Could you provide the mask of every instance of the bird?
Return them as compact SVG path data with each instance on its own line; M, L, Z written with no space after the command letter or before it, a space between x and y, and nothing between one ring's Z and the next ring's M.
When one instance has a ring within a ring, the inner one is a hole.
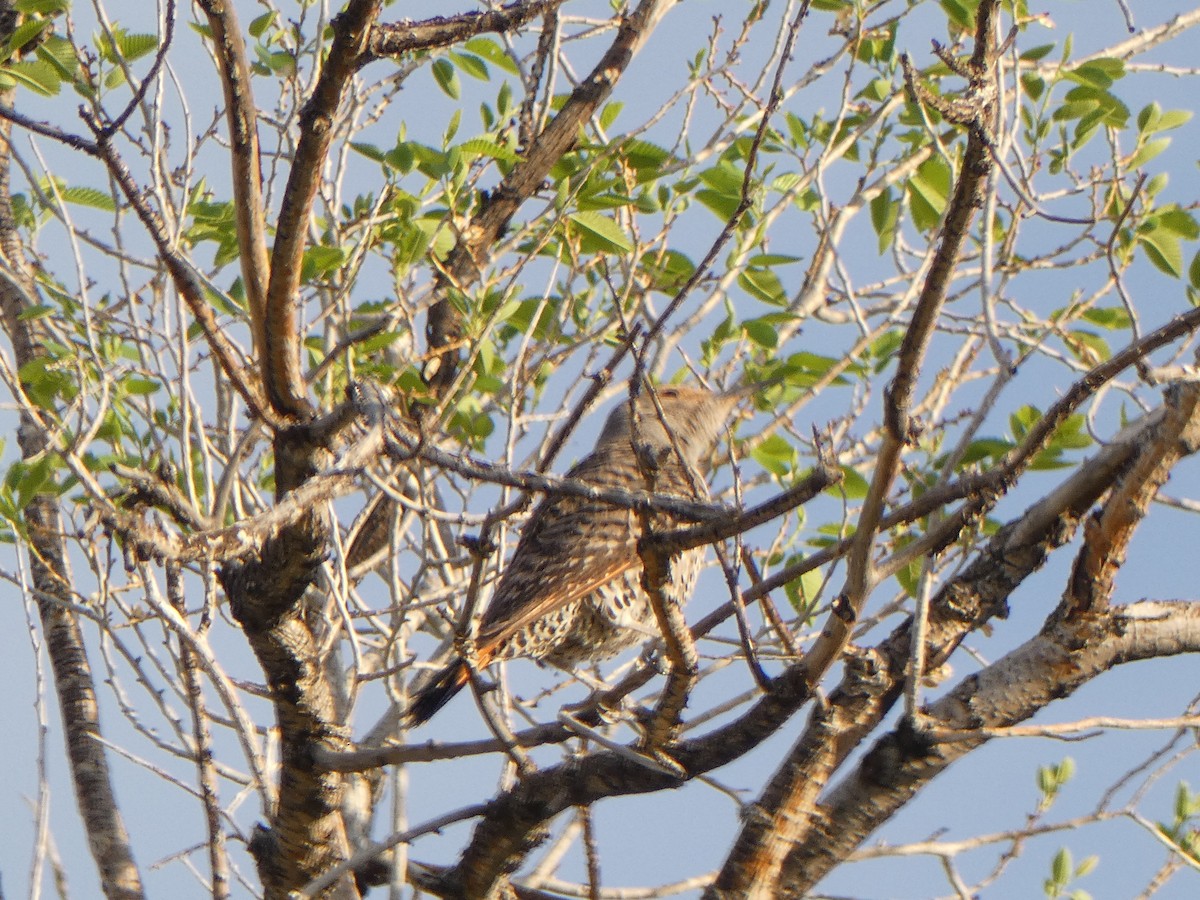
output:
M535 506L480 622L474 643L475 665L481 669L492 663L523 656L563 666L606 659L646 638L647 624L655 617L642 583L642 564L637 545L643 527L636 511L571 494L549 494ZM637 393L636 399L624 401L609 414L592 451L569 470L566 477L606 489L641 490L704 501L709 495L705 476L716 445L741 399L751 391L745 387L717 393L701 387L671 385ZM470 679L470 669L459 655L417 690L407 712L408 725L417 726L431 719ZM669 601L682 605L691 594L703 560L703 547L684 551L672 560L664 592ZM654 513L650 527L659 531L681 523L666 513Z

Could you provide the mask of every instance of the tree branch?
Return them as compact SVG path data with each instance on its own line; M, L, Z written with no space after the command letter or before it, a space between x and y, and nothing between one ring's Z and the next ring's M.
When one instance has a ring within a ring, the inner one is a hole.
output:
M1200 651L1200 610L1191 602L1146 602L1120 607L1087 621L1076 619L1050 623L1040 634L987 668L964 679L953 691L926 710L934 726L957 731L1006 727L1025 720L1115 666L1124 663ZM815 836L788 854L774 896L803 898L828 871L947 767L987 741L987 737L936 744L915 740L901 728L881 738L867 756L814 810Z
M436 17L416 22L380 23L372 27L366 51L360 60L360 66L382 57L397 56L419 50L428 50L455 44L484 33L502 33L515 30L533 19L556 10L565 0L520 0L496 9L473 11L447 17Z
M344 10L332 20L334 38L317 83L300 116L301 132L278 216L265 309L265 335L264 382L272 407L284 416L306 419L311 413L300 368L301 341L298 300L302 262L312 210L334 132L335 118L340 104L367 47L373 24L382 6L382 0L349 0Z
M266 380L266 358L265 314L267 286L270 276L270 261L267 254L265 229L266 213L263 206L261 166L257 129L257 110L252 91L250 70L238 19L232 4L224 0L198 0L198 4L204 12L213 35L213 45L225 95L227 124L229 128L233 194L238 234L239 257L249 312L255 357L262 367L262 377Z
M624 18L611 45L589 75L580 82L561 109L526 151L524 158L511 169L463 231L438 280L439 299L430 307L426 331L431 358L424 371L426 380L439 396L447 393L457 376L457 346L462 337L460 316L445 292L451 287L462 288L475 282L485 262L486 253L507 227L520 206L539 189L550 170L574 144L583 125L607 98L655 24L664 0L642 0L636 8Z

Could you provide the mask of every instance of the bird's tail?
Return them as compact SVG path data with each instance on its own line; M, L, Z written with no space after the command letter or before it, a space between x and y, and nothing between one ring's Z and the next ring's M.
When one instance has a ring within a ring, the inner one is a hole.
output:
M443 669L416 694L407 712L408 724L412 727L422 725L452 699L469 681L469 673L466 665L460 657Z

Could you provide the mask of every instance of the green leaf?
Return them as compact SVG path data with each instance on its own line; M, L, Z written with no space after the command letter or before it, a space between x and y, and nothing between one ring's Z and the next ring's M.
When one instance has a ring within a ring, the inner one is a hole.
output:
M709 189L702 189L695 192L696 199L718 216L722 221L727 221L732 218L740 204L740 196L736 196Z
M1064 335L1064 341L1071 352L1086 365L1093 366L1111 357L1111 349L1106 341L1098 335L1092 332L1080 329L1073 329Z
M249 25L248 30L251 36L257 39L261 37L275 20L278 15L278 11L269 11L253 19Z
M1031 405L1024 405L1009 415L1010 428L1014 437L1019 441L1025 438L1031 429L1042 417L1042 413L1038 408Z
M73 82L79 70L79 63L74 48L69 41L56 35L50 35L37 46L36 53L38 59L50 65L57 71L60 79Z
M870 202L870 215L872 224L878 239L878 251L882 255L891 247L895 239L895 233L899 217L900 205L890 187L875 196Z
M477 137L466 141L459 145L461 151L474 157L481 156L486 156L503 161L512 163L519 162L522 157L511 149L487 138Z
M744 175L743 171L728 161L723 160L715 166L699 172L699 178L707 185L723 195L740 198Z
M1108 308L1094 308L1086 310L1083 314L1084 319L1099 326L1112 330L1120 330L1129 328L1131 323L1129 315L1125 309L1116 307Z
M351 149L368 158L381 163L385 161L385 154L380 148L374 145L362 142L350 142Z
M456 71L452 63L445 59L438 59L433 63L432 68L433 77L441 90L452 99L459 100L461 93L461 85Z
M1075 68L1064 73L1064 77L1080 84L1106 89L1125 75L1125 65L1123 60L1115 58L1097 58L1086 62Z
M75 187L64 187L59 190L59 195L66 202L110 212L116 212L116 205L111 195L98 189L87 187L77 186Z
M1059 885L1064 885L1070 881L1073 869L1072 858L1070 852L1067 848L1061 848L1054 858L1052 865L1052 877Z
M866 99L877 102L881 102L889 98L894 91L892 83L890 79L882 78L877 78L870 82L866 88L859 92L858 98Z
M601 248L601 252L630 252L634 247L629 238L615 221L595 211L581 210L568 216L569 220L581 230L597 240Z
M466 42L462 47L472 53L486 60L501 69L515 75L521 74L519 68L507 52L492 39L484 37L478 37Z
M979 0L940 0L940 5L950 21L962 31L968 31L972 29L976 10L978 6Z
M0 74L8 76L14 84L21 85L43 96L55 96L59 91L62 80L56 67L41 59L35 59L11 63L0 67Z
M512 102L512 88L510 83L506 80L502 84L498 92L496 105L497 113L503 118L507 117L514 109Z
M647 251L642 257L640 263L642 271L650 278L650 288L667 294L675 293L695 273L695 264L687 255L675 250L662 251Z
M780 478L784 478L793 472L799 458L797 451L786 439L776 433L765 439L751 451L751 457L765 469Z
M841 466L843 478L840 484L828 489L837 492L844 493L847 498L854 500L866 498L869 488L869 482L856 470L849 466Z
M16 505L23 510L38 494L55 493L45 489L53 484L53 475L55 468L55 460L48 454L44 454L34 460L13 466L10 472L16 471L17 477L11 486L17 496Z
M1200 226L1191 212L1172 204L1158 209L1155 217L1160 226L1188 240L1195 240L1200 239Z
M58 311L58 307L53 306L46 304L40 304L24 308L18 315L18 321L32 321L43 318Z
M1085 876L1095 869L1099 862L1099 856L1091 855L1082 860L1075 870L1074 874L1076 878Z
M112 40L106 35L101 35L97 42L101 56L105 61L116 64L120 60L131 62L156 51L159 45L158 35L142 33L129 34L118 28L113 28L111 34Z
M344 264L347 258L347 253L341 248L322 245L315 245L307 248L304 253L301 270L301 282L307 282L323 279L334 272Z
M160 382L150 379L134 376L129 376L121 380L121 384L128 393L134 395L149 395L158 392L162 386Z
M70 11L70 0L15 0L13 7L18 13L33 14L39 14L49 16Z
M751 256L747 261L747 265L751 267L766 267L789 264L801 261L802 257L783 254L771 253L764 253Z
M14 29L7 43L7 55L10 56L35 39L52 24L48 19L27 19Z
M928 231L937 226L946 205L952 182L952 174L948 165L942 157L935 155L924 162L909 180L910 206L915 224L923 231Z
M1021 84L1024 91L1030 98L1036 102L1041 98L1044 93L1046 86L1045 80L1039 76L1033 73L1025 73L1021 75Z
M1037 46L1024 51L1020 55L1020 59L1024 61L1037 61L1043 59L1053 51L1056 45L1052 43Z
M1164 273L1176 278L1183 277L1183 256L1182 249L1178 236L1170 230L1159 227L1155 227L1138 235L1138 241L1154 266Z
M608 130L619 115L625 105L618 101L611 101L605 105L601 112L600 121L601 129Z
M477 56L454 52L450 52L447 57L460 69L472 77L482 81L490 81L490 74L485 62Z
M807 615L811 612L824 584L824 575L818 570L810 570L785 585L785 591L791 605L796 612ZM789 565L796 560L788 559L784 565Z
M1176 789L1174 810L1175 816L1177 822L1183 822L1191 817L1191 794L1189 786L1186 782L1181 782Z
M771 269L751 267L743 271L738 277L738 284L752 296L766 303L777 306L784 306L787 302L787 294L779 277Z
M959 468L963 468L984 460L998 460L1005 456L1015 445L1010 441L998 438L981 438L974 441L968 446L959 463Z
M1159 132L1176 129L1190 121L1193 116L1193 112L1186 110L1168 110L1162 114L1155 129Z
M743 329L752 342L767 350L774 350L778 345L779 336L776 327L762 319L753 319L742 323Z
M1145 142L1129 159L1127 165L1129 169L1137 169L1156 157L1164 151L1171 143L1170 138L1157 138Z

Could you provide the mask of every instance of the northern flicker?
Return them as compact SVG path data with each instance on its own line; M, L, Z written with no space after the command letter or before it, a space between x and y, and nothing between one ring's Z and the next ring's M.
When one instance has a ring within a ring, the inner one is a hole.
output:
M547 496L534 509L482 619L475 642L478 667L521 656L565 665L608 658L645 638L654 613L641 583L642 566L637 547L642 528L638 515L629 509L570 495ZM566 476L603 488L644 490L691 499L708 499L705 477L710 457L739 400L750 392L745 388L719 393L683 385L657 388L661 417L649 393L639 394L635 416L628 400L610 413L592 452L569 471ZM424 723L470 680L465 661L456 657L417 693L408 713L410 725ZM703 558L703 547L684 552L673 560L665 594L670 602L682 604L692 592ZM651 526L662 529L678 523L666 514L655 514ZM651 466L639 465L635 442Z

